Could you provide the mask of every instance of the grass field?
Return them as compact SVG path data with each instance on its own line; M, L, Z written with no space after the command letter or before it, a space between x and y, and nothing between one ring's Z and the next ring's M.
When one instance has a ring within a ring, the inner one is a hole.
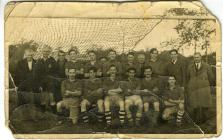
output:
M107 133L112 133L135 134L190 134L203 134L201 133L210 134L216 134L216 104L213 105L210 111L210 118L203 124L196 126L193 122L193 120L190 120L185 114L183 126L179 127L176 127L175 123L171 123L160 121L159 125L155 127L145 125L146 121L142 122L142 127L128 127L125 124L124 127L113 126L113 128L107 128L105 124L99 124L95 121L87 125L80 124L73 125L69 120L65 119L62 124L58 124L58 120L62 118L50 112L42 112L37 108L31 105L25 105L22 112L17 113L15 109L10 116L10 127L13 133L20 134L84 134ZM32 119L32 117L25 115L31 115L34 114L38 114L38 119ZM118 125L117 119L112 122ZM216 99L214 95L213 97L214 104ZM21 117L23 119L17 119Z

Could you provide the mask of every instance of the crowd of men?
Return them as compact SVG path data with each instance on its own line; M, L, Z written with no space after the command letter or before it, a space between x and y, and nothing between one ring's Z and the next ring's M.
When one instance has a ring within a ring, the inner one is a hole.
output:
M126 123L130 126L140 126L140 121L144 113L148 120L148 125L157 125L159 116L164 120L170 120L174 118L177 126L181 125L186 108L189 108L195 121L199 123L207 120L207 116L208 110L211 106L212 102L210 87L210 82L214 77L210 66L202 61L200 53L195 53L193 62L187 67L178 57L178 51L174 49L169 51L169 54L171 59L166 66L161 68L162 64L158 56L159 51L155 48L150 50L150 58L146 60L146 56L144 52L136 54L132 52L127 53L127 62L118 62L116 51L112 50L109 51L106 58L101 58L99 62L95 51L86 52L90 60L84 62L77 59L77 51L71 48L68 52L69 60L65 59L66 52L59 50L57 59L50 56L51 50L50 46L42 48L42 57L36 60L33 57L34 51L29 48L25 50L25 56L23 60L19 61L16 70L15 82L18 88L20 105L26 103L26 96L28 97L30 93L40 93L38 105L42 110L50 110L55 113L60 115L64 115L64 110L69 110L69 117L75 125L80 119L82 123L89 123L90 119L88 111L91 106L97 106L97 111L96 116L99 123L105 122L110 127L112 120L112 107L117 106L119 110L119 116L120 124L123 125ZM132 106L136 107L135 115L133 115Z

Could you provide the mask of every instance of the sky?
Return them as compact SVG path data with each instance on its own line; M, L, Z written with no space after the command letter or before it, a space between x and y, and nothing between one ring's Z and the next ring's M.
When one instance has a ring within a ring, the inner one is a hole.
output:
M178 26L178 20L164 20L155 28L154 28L152 32L146 36L145 37L142 41L139 42L136 48L139 50L145 50L148 48L150 49L155 47L156 48L161 51L165 50L169 50L172 49L171 47L165 48L160 45L161 42L167 41L169 40L178 38L178 35L175 29L174 28L177 24ZM208 53L216 52L216 44L215 44L217 39L216 34L213 34L211 37L210 46L208 50ZM190 47L184 48L184 50L179 50L183 55L188 56L193 55L194 51L194 47L192 46ZM205 53L205 50L198 49L196 50L200 52L203 54ZM215 23L214 22L210 22L210 24L217 27Z

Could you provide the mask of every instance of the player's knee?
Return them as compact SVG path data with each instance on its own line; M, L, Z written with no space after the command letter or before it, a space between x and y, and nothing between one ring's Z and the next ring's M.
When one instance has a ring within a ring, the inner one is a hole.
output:
M106 107L110 107L110 102L107 97L104 102L104 106Z
M119 104L120 109L123 109L124 111L125 102L122 100L120 100L118 104Z
M100 87L97 91L97 93L102 94L103 93L103 89L101 88Z
M104 101L101 99L97 101L97 105L101 107L102 105L103 107Z
M132 105L133 105L132 101L130 100L125 100L125 106L128 107Z
M156 111L159 110L160 104L159 102L155 102L153 103L154 107L154 108Z
M162 117L163 120L168 120L169 116L169 113L165 112L163 112Z
M57 108L57 112L61 112L62 108L62 103L60 102L58 102L56 106Z
M81 108L88 106L87 105L87 100L83 100L81 103Z
M137 99L135 102L137 106L143 107L143 103L141 99Z
M149 105L149 103L148 102L144 102L143 105L143 106L147 108Z
M180 103L179 106L179 110L182 110L183 112L184 108L184 103Z
M144 103L143 104L144 110L145 112L149 110L149 104L150 103L146 102Z

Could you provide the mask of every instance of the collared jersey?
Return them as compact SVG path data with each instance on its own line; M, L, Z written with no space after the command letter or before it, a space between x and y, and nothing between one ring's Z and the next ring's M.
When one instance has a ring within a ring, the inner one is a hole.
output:
M165 99L166 99L169 100L167 99L177 100L181 99L182 101L184 98L184 92L182 88L178 86L175 87L175 88L171 90L168 88L167 87L164 91L164 95L163 93Z
M159 83L157 78L152 77L151 80L146 80L144 77L141 81L141 88L142 90L145 89L152 91L156 86L158 88L159 87Z
M113 81L109 78L111 77L107 77L103 79L103 87L105 91L105 94L107 94L108 90L120 88L120 82L117 78Z
M73 92L76 91L81 91L83 93L82 91L83 87L83 82L79 80L71 81L68 79L66 80L64 80L61 85L61 93L63 98L68 98L64 96L66 91L66 90L73 91Z
M101 79L97 78L96 78L92 80L89 79L85 80L84 81L84 93L86 93L90 92L94 90L96 90L100 88L102 88L102 83Z
M102 89L102 83L101 79L97 78L93 79L92 80L90 79L84 80L83 96L84 99L93 100L99 99L103 98L103 91L98 89Z
M126 81L125 82L125 88L124 86L125 95L130 96L136 94L132 91L135 90L139 89L138 90L140 89L140 80L136 78L130 80L129 79Z

